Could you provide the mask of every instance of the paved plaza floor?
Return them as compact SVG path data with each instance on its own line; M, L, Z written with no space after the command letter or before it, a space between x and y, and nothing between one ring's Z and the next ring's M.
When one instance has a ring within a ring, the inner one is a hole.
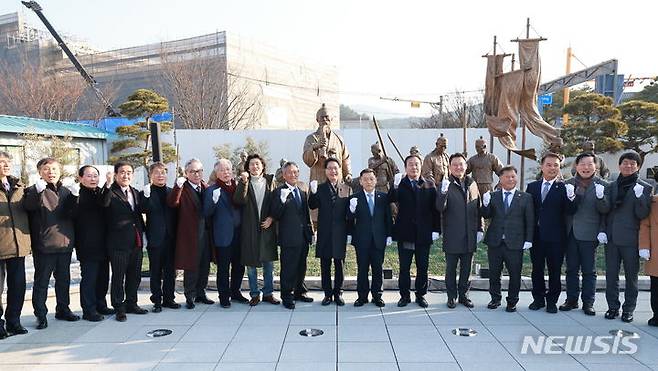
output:
M346 306L320 306L322 292L311 292L314 303L298 303L294 312L265 302L253 307L235 304L228 310L216 305L199 305L194 309L165 310L159 314L128 315L128 322L118 323L112 316L99 323L83 321L72 323L58 321L49 313L49 329L36 331L30 303L26 301L22 321L30 334L0 340L0 370L177 370L307 370L318 371L375 370L379 371L442 370L627 370L658 369L658 328L649 327L646 322L651 315L648 292L641 292L634 322L630 324L602 318L606 308L604 295L598 292L596 302L597 316L589 317L579 310L554 314L526 309L531 300L530 292L523 292L517 313L506 313L503 307L493 310L485 308L489 298L487 292L471 292L476 307L470 310L460 305L452 311L445 306L445 293L428 293L429 308L423 310L413 303L401 309L396 306L398 295L396 291L387 291L384 296L386 307L381 309L371 304L356 309L352 304L357 295L353 292L345 292ZM609 335L611 330L625 330L639 337L631 339L638 346L635 354L595 354L591 351L584 354L568 354L558 345L553 354L522 354L523 337L580 335L584 336ZM459 327L476 330L476 336L455 336L452 331ZM304 337L298 333L307 328L320 329L325 333L316 337ZM167 336L152 338L146 334L155 329L168 329L173 332ZM151 310L147 292L140 291L140 304ZM72 297L72 308L80 314L77 294ZM54 309L54 298L49 298L49 308ZM182 295L177 295L178 302L184 302Z

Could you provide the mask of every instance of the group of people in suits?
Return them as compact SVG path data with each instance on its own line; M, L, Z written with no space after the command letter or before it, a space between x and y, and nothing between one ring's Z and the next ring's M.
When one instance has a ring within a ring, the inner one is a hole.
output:
M150 182L140 191L131 186L135 169L129 163L117 162L101 187L99 170L89 164L78 169L79 183L63 184L61 164L55 158L43 158L37 165L40 178L29 188L11 174L11 155L0 151L0 278L7 283L7 306L0 324L0 338L28 332L19 321L26 289L25 257L33 253L35 270L32 300L38 330L48 327L46 302L50 278L55 276L56 319L75 322L81 318L71 311L69 295L71 255L74 248L81 267L80 298L84 320L99 321L114 313L117 321L127 321L127 314L147 314L137 303L144 247L148 253L152 312L182 307L175 300L176 269L183 270L185 305L190 310L198 304L215 304L206 294L211 260L216 263L219 304L226 309L234 302L258 305L261 301L294 309L297 301L312 302L304 283L309 249L316 234L315 256L320 259L323 305L346 305L342 297L347 244L355 247L357 266L357 307L370 303L382 308L384 252L396 240L399 260L399 308L411 303L411 263L415 260L414 302L427 308L428 272L431 245L441 237L446 267L447 307L474 306L468 295L473 255L482 240L488 247L490 310L502 306L501 277L504 267L510 276L505 311L514 312L518 303L524 252L530 250L533 301L528 308L555 313L579 308L579 299L585 314L592 315L596 282L596 248L605 244L607 318L632 322L637 300L640 259L647 260L646 269L651 278L652 325L658 325L658 269L653 258L658 252L658 209L651 185L638 178L642 158L630 151L619 158L620 176L610 183L597 176L596 158L587 152L576 157L576 176L564 182L560 177L561 156L549 152L541 158L542 179L529 184L524 192L518 189L518 172L511 164L500 169L498 189L480 195L476 182L466 174L466 158L459 152L448 157L448 173L436 182L421 176L422 159L416 154L404 158L405 173L395 176L388 192L376 191L377 178L372 169L361 170L358 193L342 180L341 162L331 157L323 161L326 181L302 186L297 164L287 161L282 168L283 183L278 184L266 170L266 163L258 153L248 156L237 178L230 160L222 159L215 164L208 185L203 179L203 164L197 159L190 159L172 188L167 186L167 166L157 162L148 167ZM561 292L560 273L566 263L567 297L558 309L556 305ZM280 256L280 300L274 297L274 263ZM623 263L625 279L624 305L619 302L619 269ZM242 296L241 283L247 272L250 298ZM311 210L317 210L317 227L311 222ZM258 268L262 268L263 282L259 288ZM110 305L105 301L110 290Z

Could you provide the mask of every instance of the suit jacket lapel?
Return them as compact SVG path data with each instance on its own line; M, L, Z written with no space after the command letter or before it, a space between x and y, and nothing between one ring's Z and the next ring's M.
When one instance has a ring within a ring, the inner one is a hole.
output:
M189 181L184 184L184 187L187 187L189 197L191 198L193 203L197 209L198 210L200 210L200 201L196 191Z
M111 187L113 188L112 190L126 206L130 209L132 209L123 191L122 191L120 186L116 185L116 183ZM133 199L135 199L134 194L133 195Z

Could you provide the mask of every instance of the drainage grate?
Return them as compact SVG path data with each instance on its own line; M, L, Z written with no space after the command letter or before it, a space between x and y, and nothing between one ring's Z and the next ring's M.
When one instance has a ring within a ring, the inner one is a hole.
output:
M169 329L155 329L157 330L148 331L146 335L153 338L166 336L172 334L173 331Z
M472 337L477 335L477 331L473 329L467 328L456 328L452 330L453 335L460 336L468 337Z
M324 334L324 331L320 329L314 329L308 328L300 331L299 334L300 336L309 337L313 337L320 336Z

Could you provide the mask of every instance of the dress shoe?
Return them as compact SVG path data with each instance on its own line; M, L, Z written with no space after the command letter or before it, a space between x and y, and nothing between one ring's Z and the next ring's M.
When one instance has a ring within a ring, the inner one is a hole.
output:
M449 298L447 301L447 307L451 309L457 308L456 307L456 303L454 298Z
M130 313L134 314L143 315L148 313L148 310L142 308L136 305L132 306L127 307L126 312L126 313Z
M116 310L113 309L108 307L103 307L105 308L101 308L97 309L97 312L102 315L112 315L116 313Z
M99 322L103 320L104 318L103 316L97 313L93 313L87 314L86 313L81 317L85 320L92 322Z
M283 306L287 309L293 310L294 308L295 310L295 303L291 301L288 301L284 300L283 302Z
M473 308L474 306L471 300L467 297L463 297L459 298L458 302L468 308Z
M594 316L596 312L595 311L592 305L586 305L584 303L582 309L585 314L590 316Z
M48 327L48 323L46 317L41 317L43 318L37 318L37 324L36 328L37 330L41 330L46 328Z
M360 307L368 303L368 299L366 298L356 298L358 299L354 302L354 306L356 307Z
M565 301L559 308L560 311L569 311L573 309L577 309L579 306L577 301L573 301L565 300Z
M120 322L125 322L127 319L126 312L122 311L118 311L116 314L115 319Z
M254 298L253 296L249 302L250 307L251 306L255 306L259 304L260 300L260 296L255 296Z
M331 296L325 296L321 302L322 307L323 306L326 306L330 304L331 304L332 300Z
M243 294L238 293L231 296L231 301L237 303L245 304L250 302L251 301L242 295Z
M397 304L398 307L405 307L412 301L408 298L407 298L401 297L403 298L400 298Z
M8 337L9 337L9 335L5 329L5 327L4 326L0 326L0 340L5 339Z
M381 297L374 297L372 301L375 306L380 307L380 308L385 306L385 302L383 301Z
M64 312L56 313L55 318L59 320L63 320L71 322L74 322L80 320L80 316L77 315L70 311L66 312Z
M655 317L650 318L647 323L650 326L654 327L658 327L658 317L657 317L653 316Z
M613 319L617 318L619 315L619 310L616 310L610 309L605 313L604 318L612 320Z
M511 312L516 312L516 304L514 304L508 303L505 310L507 312L513 313Z
M263 302L266 302L274 305L278 305L282 302L274 297L273 295L268 295L263 297Z
M633 313L629 312L623 312L621 318L622 321L628 323L632 322L633 320Z
M186 299L186 308L189 309L193 309L195 308L195 304L192 300L188 299Z
M220 306L223 308L229 308L231 307L231 303L229 299L228 298L226 299L220 299Z
M540 309L546 306L544 302L535 300L530 304L528 308L531 310L535 311Z
M422 308L426 308L429 306L427 301L426 300L423 296L416 296L415 302Z
M307 303L313 302L314 300L314 299L305 295L298 295L300 296L295 296L294 299L295 301L299 301Z
M158 313L162 312L162 305L160 304L154 304L153 309L152 307L152 312L154 313Z
M558 313L558 309L555 303L550 303L546 304L546 312L549 313L554 314Z
M335 302L337 306L343 306L345 305L345 301L343 300L342 295L338 294L337 294L335 295L334 296L334 302Z
M500 301L492 300L488 303L487 308L490 309L497 309L501 304L501 302Z
M20 335L27 334L28 330L23 326L19 323L15 324L7 324L6 327L6 332L10 335Z
M181 308L181 306L180 304L173 301L164 301L162 305L163 307L173 309L177 309Z
M210 299L206 296L202 296L204 297L198 297L195 299L195 303L202 303L207 305L211 305L215 303L214 301Z

